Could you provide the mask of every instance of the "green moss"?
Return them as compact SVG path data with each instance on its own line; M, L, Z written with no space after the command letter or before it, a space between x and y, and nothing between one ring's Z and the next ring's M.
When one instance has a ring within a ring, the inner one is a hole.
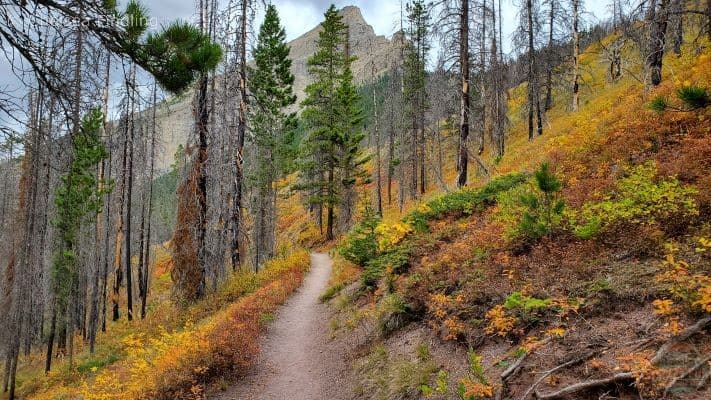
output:
M514 292L507 297L504 303L504 307L509 310L513 309L517 309L522 310L527 313L533 311L546 308L550 305L551 301L550 299L543 299L532 297L522 295L521 292Z

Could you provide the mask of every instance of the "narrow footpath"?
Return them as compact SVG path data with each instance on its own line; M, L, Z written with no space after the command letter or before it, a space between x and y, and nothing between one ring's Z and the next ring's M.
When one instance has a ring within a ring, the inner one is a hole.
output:
M332 267L332 261L326 253L312 253L311 258L311 269L305 278L302 286L278 311L261 343L261 354L252 372L225 391L208 397L212 400L303 400L336 400L353 398L345 378L348 368L347 362L343 358L343 349L329 339L329 311L327 305L319 303L319 296L326 290Z

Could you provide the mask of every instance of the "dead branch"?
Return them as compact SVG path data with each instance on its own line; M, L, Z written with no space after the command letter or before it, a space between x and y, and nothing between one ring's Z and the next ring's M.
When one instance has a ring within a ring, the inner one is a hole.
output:
M701 359L690 368L686 370L683 374L678 376L671 380L665 388L664 393L664 397L666 397L667 393L681 380L685 379L694 372L707 364L711 359L711 353Z
M711 378L711 370L704 374L699 382L696 387L697 391L698 390L705 386Z
M521 398L521 400L525 400L529 395L533 391L534 391L539 384L550 375L555 372L573 365L575 365L588 359L598 352L587 352L581 356L559 365L543 373L543 375L536 380L532 386L528 388Z
M518 371L521 365L527 356L529 352L525 352L518 358L517 358L515 362L504 371L502 372L501 376L501 380L504 381L506 380L516 372Z
M536 397L540 400L558 399L570 394L576 393L580 391L608 385L615 383L620 383L635 380L635 376L630 372L625 372L606 378L581 382L566 387L553 393L543 394L536 392ZM695 334L701 332L711 325L711 316L700 320L677 335L671 338L661 346L654 356L650 361L653 366L660 362L675 344L686 340ZM540 379L531 387L534 388L539 383Z
M516 361L504 371L502 372L501 376L501 380L504 381L508 380L513 375L518 372L523 362L529 354L529 352L524 352L520 357L516 359ZM550 337L549 337L539 343L539 346L542 346L550 342Z
M626 382L630 382L634 381L633 373L627 372L625 373L620 373L608 378L586 381L574 384L566 387L558 391L546 394L542 394L537 391L535 393L537 399L542 400L546 400L559 399L571 394L586 390L604 386Z
M677 335L671 338L661 347L650 361L652 365L659 363L666 355L675 344L686 340L692 336L711 326L711 316L700 320L693 325L688 327Z

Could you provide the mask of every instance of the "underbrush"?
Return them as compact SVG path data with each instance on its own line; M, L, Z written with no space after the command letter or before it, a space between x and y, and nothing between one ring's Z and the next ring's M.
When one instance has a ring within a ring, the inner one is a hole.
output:
M115 346L114 353L108 361L89 354L79 368L69 373L59 366L41 382L35 382L34 392L26 398L45 399L67 398L131 400L147 398L156 399L203 399L207 386L219 378L240 376L252 364L258 351L258 338L269 317L301 283L303 275L309 265L309 254L304 250L297 250L288 255L269 261L259 273L240 272L231 277L219 291L185 310L186 322L181 324L174 322L172 327L137 324L114 336ZM199 319L190 320L191 316Z
M428 391L428 385L431 379L431 375L437 371L437 367L432 360L426 344L419 344L416 348L416 353L413 358L407 355L397 356L390 356L384 346L375 346L364 360L356 366L360 379L360 385L356 392L364 398L382 400L391 400L412 398L424 391Z
M321 302L326 302L332 299L340 293L345 287L347 285L356 280L361 270L353 263L341 257L333 257L333 271L330 278L328 287L324 293L319 298Z
M711 87L711 56L707 42L690 44L682 56L664 58L670 72L660 86L647 93L630 77L614 83L606 82L597 54L587 53L580 58L590 71L590 83L597 90L576 113L568 111L562 101L549 112L545 134L529 142L525 133L525 120L518 115L526 96L522 87L515 89L510 103L512 127L506 155L496 163L497 173L539 170L532 175L516 174L493 179L488 186L446 194L418 207L396 222L372 221L344 240L344 255L363 268L361 285L365 290L349 298L351 320L369 327L373 338L389 337L409 321L420 321L442 340L474 348L496 349L505 366L521 361L549 342L555 349L514 373L527 376L510 394L519 397L538 376L526 370L533 365L553 368L572 359L570 366L582 366L566 378L574 384L577 372L591 379L606 379L619 372L646 398L661 398L673 390L703 390L707 386L687 387L674 378L710 375L702 354L708 354L709 343L706 337L683 343L681 359L657 364L648 348L657 347L711 316L711 245L708 222L711 215L711 116L707 88ZM457 394L461 398L490 398L501 384L474 373L457 381L465 388ZM677 95L687 106L654 111L647 107L652 98ZM612 348L616 352L604 362L576 353L582 340L591 343L591 354ZM446 379L437 380L433 371L419 393L437 396ZM550 387L565 387L552 372L545 380ZM377 349L375 359L383 366L390 356ZM624 336L615 330L624 330L633 347L616 342ZM644 322L625 319L630 310Z
M361 282L366 289L374 289L387 270L398 274L404 272L413 254L416 250L413 245L418 239L432 234L429 224L434 221L441 220L446 218L455 219L478 212L495 204L497 195L521 184L527 179L527 175L516 173L495 178L480 189L466 189L445 194L419 206L396 223L387 223L380 221L375 217L368 217L351 231L340 247L340 254L345 258L363 267L364 271L361 277Z

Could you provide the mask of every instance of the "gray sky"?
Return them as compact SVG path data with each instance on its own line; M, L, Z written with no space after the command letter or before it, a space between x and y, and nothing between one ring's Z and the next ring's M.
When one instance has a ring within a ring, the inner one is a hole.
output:
M285 27L288 40L293 39L313 28L322 21L325 10L333 3L339 8L349 5L354 5L359 7L366 21L372 25L377 35L391 36L398 29L401 0L335 0L270 0L277 7L282 23ZM151 23L158 26L166 24L176 19L194 20L196 7L194 0L142 0L149 9L152 18ZM517 24L518 3L524 0L502 0L503 15L504 51L508 53L512 51L510 36ZM583 0L588 13L584 18L592 24L608 17L609 13L606 0ZM0 91L22 91L19 82L12 75L7 61L3 57L0 61ZM260 25L263 17L263 0L255 0L259 10L255 22L255 29ZM229 0L218 0L222 5L226 4ZM571 0L561 0L566 4Z
M311 29L322 21L324 12L333 3L339 8L349 5L354 5L360 8L365 19L374 29L377 34L389 36L397 30L400 13L400 0L289 0L265 0L272 3L277 7L282 23L285 27L288 40L292 40ZM194 1L188 0L142 0L148 7L158 23L165 23L178 18L190 20L194 17L196 7ZM518 5L522 0L503 0L502 5L504 42L510 42L506 39L516 27ZM606 0L583 0L584 7L588 13L586 19L593 23L605 19L609 14ZM259 27L263 14L262 0L257 0L260 9L254 25ZM561 0L568 8L570 0ZM221 4L226 4L228 0L219 0Z

